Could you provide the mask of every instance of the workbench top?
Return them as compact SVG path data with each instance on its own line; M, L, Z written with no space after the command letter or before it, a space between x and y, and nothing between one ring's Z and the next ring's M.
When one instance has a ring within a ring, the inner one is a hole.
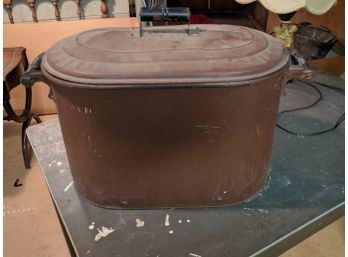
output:
M275 132L269 182L266 188L255 198L245 203L229 207L186 209L114 210L96 207L85 200L75 191L58 119L28 128L27 134L40 164L59 215L77 256L88 256L105 257L114 256L131 257L152 256L168 257L191 256L195 257L250 256L276 256L340 217L344 214L344 124L331 132L318 136L304 137L291 135L277 128ZM323 94L323 101L313 108L283 115L280 121L283 126L304 133L330 127L344 111L344 96L335 91L318 86ZM287 96L281 98L281 110L307 105L317 97L314 90L299 83L293 83L287 87ZM335 86L342 86L343 81L334 80Z

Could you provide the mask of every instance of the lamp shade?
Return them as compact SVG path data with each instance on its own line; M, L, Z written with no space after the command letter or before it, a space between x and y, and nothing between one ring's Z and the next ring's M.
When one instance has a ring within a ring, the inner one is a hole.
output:
M336 0L258 0L262 4L265 8L271 12L278 14L285 14L293 12L303 8L306 8L308 12L317 15L321 15L325 13L331 9L333 5L338 1ZM258 1L256 0L234 0L241 4L249 4L253 2Z

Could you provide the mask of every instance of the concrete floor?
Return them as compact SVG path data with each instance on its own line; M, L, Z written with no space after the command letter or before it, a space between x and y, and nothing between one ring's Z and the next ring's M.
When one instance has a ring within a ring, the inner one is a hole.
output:
M25 171L20 148L21 144L20 139L21 125L13 122L4 122L4 211L4 257L17 257L21 256L32 257L66 257L70 256L66 243L47 188L39 166L35 158L32 159L32 168ZM344 256L344 218L342 218L325 228L283 254L282 257L339 257ZM45 121L56 118L56 115L42 116L42 120ZM22 186L18 187L14 187L14 183L17 177Z

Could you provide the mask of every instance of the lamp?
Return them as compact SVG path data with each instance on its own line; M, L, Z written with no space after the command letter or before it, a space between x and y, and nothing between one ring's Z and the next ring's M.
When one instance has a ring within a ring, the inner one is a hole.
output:
M309 12L315 15L321 15L325 13L331 9L334 4L336 4L337 0L234 0L241 4L248 4L253 2L258 1L263 5L263 7L270 11L270 12L278 14L280 20L280 24L273 29L275 33L277 38L282 42L285 47L290 47L292 40L293 34L297 29L296 25L291 24L291 19L298 10L304 8Z

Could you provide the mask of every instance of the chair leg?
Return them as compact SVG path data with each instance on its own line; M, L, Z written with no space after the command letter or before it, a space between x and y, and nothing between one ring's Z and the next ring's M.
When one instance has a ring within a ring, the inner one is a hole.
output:
M32 154L32 149L29 141L28 140L26 133L26 129L30 126L32 118L36 121L37 124L42 123L41 119L40 118L37 114L30 114L28 118L22 125L22 149L23 157L26 169L30 169L30 165Z
M26 130L30 124L31 120L32 117L30 115L27 120L23 122L22 129L22 152L25 165L25 168L28 169L30 168L30 162L31 158L30 149L30 145L26 134Z
M25 166L26 170L30 168L31 153L31 148L30 144L26 135L26 130L30 124L32 119L33 118L38 124L42 122L38 115L30 113L31 107L32 96L32 92L31 87L26 87L26 94L25 107L23 111L22 115L18 116L17 115L13 110L9 101L9 96L8 94L6 99L6 96L3 102L3 105L8 115L9 116L4 118L7 120L13 120L17 122L22 123L22 133L21 137L22 145L22 153L24 161ZM5 86L5 81L4 84Z
M31 113L32 118L36 121L37 124L42 123L42 122L39 116L36 114Z

